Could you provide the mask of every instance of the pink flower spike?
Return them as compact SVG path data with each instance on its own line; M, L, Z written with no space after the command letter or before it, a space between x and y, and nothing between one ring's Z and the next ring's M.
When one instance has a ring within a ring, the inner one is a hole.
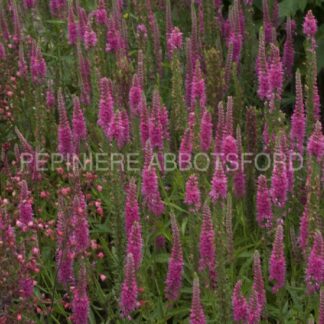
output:
M69 122L67 115L64 98L63 96L62 89L59 89L58 94L57 102L58 102L59 119L58 134L58 149L59 153L60 153L66 157L74 152L73 151L72 138L72 134Z
M253 264L253 280L254 278L253 285L253 289L256 291L258 302L260 308L261 314L264 309L266 305L266 295L262 273L261 261L259 252L255 251L254 255Z
M190 321L189 319L190 324L205 324L206 320L203 308L201 304L200 295L199 277L195 274L195 277L193 283L192 302L190 314Z
M137 188L136 183L134 178L132 178L129 183L126 191L127 197L126 195L125 210L125 223L126 235L129 236L132 226L134 222L139 222L140 219L139 214L139 207L137 199Z
M126 258L124 270L124 279L121 290L121 294L119 304L123 317L128 318L130 315L139 305L137 300L138 296L138 289L136 280L135 267L134 259L133 254L129 253Z
M286 262L284 253L284 249L283 236L284 238L283 229L283 225L279 224L276 231L275 238L273 245L272 252L271 256L269 260L269 280L274 281L274 285L272 289L273 293L277 293L280 289L284 287L286 274Z
M322 126L320 121L317 121L315 125L314 130L310 137L308 141L307 148L308 154L309 154L315 157L319 161L321 160L324 155L324 136L322 132Z
M168 36L167 43L168 50L170 57L172 56L174 52L178 49L181 49L182 45L182 33L178 27L174 27L171 32Z
M198 179L196 175L191 175L188 180L186 184L185 198L184 201L187 205L192 206L194 207L196 211L200 208L201 204L201 197L199 187Z
M298 152L302 154L304 149L305 130L305 126L306 120L304 109L303 93L301 80L301 76L299 70L296 73L296 97L294 110L293 114L291 118L291 125L290 138L293 145L297 148Z
M73 99L73 116L72 120L73 132L73 138L78 141L81 140L86 140L87 136L87 130L85 120L82 109L81 110L79 98L76 95Z
M172 249L170 259L169 258L168 271L166 281L165 293L166 297L169 301L174 301L178 299L180 295L180 291L182 284L182 279L184 268L183 255L181 243L179 230L174 214L171 214L172 239Z
M303 27L303 31L304 33L307 37L312 38L314 37L317 31L317 21L313 14L311 10L309 10L306 15L304 20Z
M270 228L272 225L272 209L271 198L269 190L267 184L267 180L265 176L261 175L260 175L258 179L258 185L256 201L257 217L257 221L260 227L263 228Z
M243 295L241 290L242 286L242 280L239 280L235 285L232 296L232 301L233 319L238 322L241 321L246 321L247 319L247 307L247 303L246 299Z
M312 248L308 259L306 271L306 277L305 277L307 289L309 293L314 293L315 291L319 291L320 287L324 280L324 246L322 234L318 230L314 236L314 240Z
M211 185L211 190L209 194L209 195L214 203L215 202L221 199L225 199L227 195L227 178L224 172L222 161L218 158L215 163L215 169Z
M143 243L141 226L139 222L135 221L132 226L129 234L127 238L127 254L132 254L134 258L134 262L135 268L136 269L138 270L141 264L142 258Z
M79 276L77 286L74 290L73 292L72 311L72 320L73 324L87 324L88 322L89 310L90 304L89 299L87 293L87 277L86 270L84 264L82 264L80 269L79 272Z
M212 127L211 114L206 110L205 110L202 115L200 129L200 146L202 150L202 151L207 152L210 148L212 140Z
M216 273L216 258L215 241L215 237L214 226L211 217L211 212L209 207L206 203L203 208L203 222L201 227L199 247L200 254L199 265L199 270L202 271L207 268L211 285L214 288L216 285L217 274Z

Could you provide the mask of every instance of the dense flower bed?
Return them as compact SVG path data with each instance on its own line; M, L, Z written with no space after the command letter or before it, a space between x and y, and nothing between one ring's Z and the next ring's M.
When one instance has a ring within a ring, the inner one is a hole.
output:
M310 9L301 20L283 16L277 0L248 1L198 0L194 1L146 0L72 1L62 0L5 0L0 3L0 115L2 148L0 183L0 323L120 323L129 321L155 323L315 323L324 324L324 137L322 127L317 65L317 40L318 22Z

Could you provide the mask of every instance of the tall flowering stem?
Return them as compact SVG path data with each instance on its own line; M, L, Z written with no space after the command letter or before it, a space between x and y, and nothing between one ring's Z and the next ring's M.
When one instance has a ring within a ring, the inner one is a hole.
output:
M254 279L253 284L253 288L255 291L257 295L257 300L262 313L266 305L266 294L265 290L263 277L262 272L261 262L260 255L258 251L255 251L253 261L253 275Z
M73 292L72 311L72 320L73 324L87 324L88 320L90 304L89 299L87 293L87 275L85 265L82 263L79 273L77 285Z
M172 239L172 248L171 255L169 260L168 271L166 281L165 293L166 297L169 301L174 301L178 299L180 295L180 291L182 284L182 278L184 269L184 265L182 248L180 239L180 235L177 223L174 214L171 214Z
M143 254L142 249L143 251L143 246L142 231L141 226L139 222L135 221L132 225L131 230L127 238L127 254L132 254L134 258L134 264L136 269L140 269L139 268L141 264Z
M256 201L257 217L257 221L259 226L265 228L270 228L272 225L273 219L272 210L271 197L270 192L267 185L267 180L265 176L264 175L260 175L258 179L258 185Z
M215 239L215 235L214 226L211 217L211 212L209 207L206 203L203 208L203 222L201 227L199 247L200 254L199 265L199 270L202 271L207 268L209 276L211 286L215 288L217 276L216 271L216 260Z
M290 137L293 144L296 148L298 152L302 154L304 149L304 143L305 133L306 119L304 109L303 92L302 87L301 76L299 70L296 73L296 98L294 110L291 120L291 128Z
M315 291L319 291L321 285L324 281L324 244L322 234L318 231L315 233L313 245L308 259L306 271L306 277L305 277L307 289L309 293L314 293Z
M138 288L136 279L135 266L134 257L130 252L126 258L124 270L124 279L121 290L121 294L119 304L123 317L131 319L130 314L137 309L139 305L138 302Z
M233 317L234 321L240 322L241 321L246 321L248 316L247 311L248 311L246 298L243 295L241 290L242 286L242 280L239 280L235 285L232 296L232 305Z
M206 323L206 319L205 314L203 308L201 304L200 295L199 277L195 274L195 277L193 282L192 297L192 301L190 315L190 321L189 319L190 324L204 324Z
M284 237L283 230L283 226L279 224L277 227L275 237L273 244L271 256L269 260L269 279L275 283L272 289L273 293L277 293L280 289L284 287L286 275L286 262L284 252L284 243L283 241Z
M67 157L73 153L72 134L69 121L67 115L64 97L63 96L62 89L59 89L57 99L59 116L58 135L58 150L63 156Z

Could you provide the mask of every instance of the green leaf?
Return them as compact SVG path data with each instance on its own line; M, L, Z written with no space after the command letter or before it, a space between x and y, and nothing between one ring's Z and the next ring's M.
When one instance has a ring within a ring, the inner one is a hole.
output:
M297 11L304 11L306 7L307 3L307 0L297 0L299 1L293 0L283 0L279 5L279 11L280 17L284 17L293 16L295 15Z

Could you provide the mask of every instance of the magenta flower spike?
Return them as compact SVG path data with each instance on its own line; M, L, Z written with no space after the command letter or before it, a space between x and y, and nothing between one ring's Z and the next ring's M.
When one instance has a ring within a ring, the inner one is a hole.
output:
M135 269L139 270L142 261L143 251L143 246L142 231L140 223L138 221L134 221L132 225L131 229L127 237L127 254L132 254L134 258L134 261Z
M137 188L136 183L134 178L133 177L130 181L126 192L127 192L126 200L125 205L125 226L127 237L130 235L130 232L134 222L139 222L140 220L139 211L139 207L137 199Z
M167 44L168 52L171 58L174 53L174 52L182 48L183 39L182 37L182 33L178 27L174 27L171 32L168 36L167 40Z
M294 45L293 36L295 28L295 21L288 17L286 24L286 39L284 44L284 48L282 61L286 77L286 78L290 78L292 74L292 70L294 63L294 55L295 57Z
M248 316L247 323L252 324L256 324L260 323L261 317L261 308L258 302L258 295L255 289L253 287L252 290L249 300L248 307Z
M258 251L255 251L254 255L253 264L253 280L254 278L253 284L253 288L257 294L257 298L261 313L264 309L266 304L266 295L262 273L261 262L260 255Z
M200 147L202 151L207 152L210 148L212 140L212 127L213 127L211 118L211 114L206 110L205 110L202 115L200 129Z
M26 9L30 9L35 8L37 4L37 0L24 0L24 2L23 2Z
M273 28L270 16L268 0L263 0L262 4L263 6L263 26L265 41L266 43L270 43L273 41L272 36L272 30Z
M135 116L141 115L140 114L140 106L143 94L143 91L140 85L139 79L137 75L138 74L135 74L132 81L132 87L130 88L129 95L129 101L131 113Z
M74 140L78 141L82 140L86 140L87 136L87 130L85 120L82 109L81 110L79 98L76 95L73 99L73 116L72 120L73 132L73 136Z
M192 133L190 129L189 128L185 130L185 131L181 141L179 153L179 166L180 170L184 170L189 167L190 163L193 146L192 141Z
M59 89L57 99L59 116L58 135L58 152L64 156L65 157L72 154L73 152L72 138L72 134L66 110L65 103L62 91L62 89Z
M273 220L271 198L269 190L267 184L267 179L264 175L260 175L258 179L258 184L256 201L257 219L258 225L262 228L271 228L272 226Z
M273 44L271 44L271 54L270 61L268 67L268 71L269 93L269 99L281 99L282 90L283 86L283 68L281 60L279 48Z
M163 133L162 126L160 120L161 99L158 90L155 89L153 93L152 104L152 111L150 121L150 131L149 129L151 145L153 149L157 149L162 150L163 148Z
M232 8L229 12L229 28L226 32L227 36L227 44L228 48L232 45L232 54L234 62L239 63L241 55L241 51L243 44L243 38L245 26L244 17L243 11L241 9L238 1L234 1L234 4ZM226 31L226 26L225 29Z
M96 46L97 42L97 36L95 32L93 30L90 24L91 23L88 23L85 28L85 31L83 37L84 45L87 50Z
M188 180L186 184L185 197L184 202L188 205L194 207L195 212L196 211L200 208L201 204L201 196L199 186L198 179L196 175L191 175Z
M26 226L30 225L33 221L33 214L32 205L27 183L24 179L21 184L20 196L19 209L19 219L20 223L24 226Z
M163 140L167 140L166 141L170 140L169 125L169 115L168 110L166 106L162 106L159 112L159 118L162 129L162 134Z
M171 254L168 265L168 271L166 281L165 292L166 298L170 301L175 301L179 298L180 294L180 290L182 285L182 280L184 268L183 254L182 249L179 229L174 215L171 214L172 241L172 249Z
M248 307L246 299L243 295L241 290L242 288L242 280L239 280L235 285L232 296L232 301L233 319L238 322L247 320L248 313Z
M69 9L68 20L68 41L70 45L72 45L76 44L77 41L79 36L78 24L75 21L75 17L72 6L71 5Z
M38 46L35 41L33 41L32 46L30 58L30 70L33 82L37 83L38 84L42 82L46 77L47 72L47 68L45 59L43 57L41 50Z
M304 149L304 141L306 128L306 120L304 108L303 94L300 71L296 71L296 98L294 110L293 114L291 118L291 125L290 138L292 142L298 151L298 152L302 154Z
M101 78L100 83L100 95L99 108L98 119L97 124L101 127L107 137L109 127L113 116L114 102L112 94L112 81L107 78Z
M260 99L264 100L268 98L269 90L268 69L268 66L266 57L265 46L265 42L264 33L262 29L261 29L259 33L259 46L257 59L256 64L256 69L258 81L258 88L257 92Z
M314 157L319 161L321 160L324 155L324 136L322 132L322 126L320 121L317 121L315 125L314 130L309 139L308 138L307 150L308 154Z
M214 174L212 179L211 188L209 195L214 203L221 199L225 199L227 196L227 178L224 172L222 161L218 158L215 163L215 169Z
M106 9L105 2L104 0L99 0L99 3L97 8L95 12L96 21L97 23L102 25L106 25L108 19L107 17L107 13Z
M227 98L226 113L226 117L225 124L223 128L223 134L224 136L229 135L233 136L233 98L234 97L230 96Z
M160 195L159 189L158 178L155 167L150 165L152 158L152 148L150 142L151 141L147 141L144 154L145 156L144 167L142 173L142 194L144 198L144 201L149 210L156 216L162 215L164 211L164 205Z
M73 200L72 222L73 224L73 240L75 245L76 251L82 253L86 251L90 244L88 219L87 212L87 207L84 195L81 191L77 194L76 194Z
M314 293L315 291L319 291L321 285L324 281L324 246L322 234L318 231L316 231L312 248L308 259L305 278L306 282L307 290L310 293Z
M119 304L123 317L130 319L130 314L139 307L138 300L138 289L136 279L135 266L133 254L129 253L127 255L124 270L124 279L121 290L121 294Z
M230 164L234 164L237 161L238 157L237 142L235 138L231 135L226 135L223 139L222 144L222 148L221 152L223 155L222 159L223 157L224 162L230 162Z
M201 109L204 109L206 105L206 101L205 82L202 73L199 60L197 59L195 63L195 67L191 86L191 110L194 110L196 102L197 103L198 102Z
M215 239L215 235L214 226L211 217L211 212L209 207L206 203L203 208L203 222L201 227L199 247L200 256L199 263L199 270L203 272L206 268L208 271L211 287L215 288L217 279L216 268L216 260Z
M87 293L87 275L85 266L82 263L79 273L77 287L73 290L72 311L72 320L73 324L88 324L89 309L90 305L89 299Z
M50 0L49 7L50 7L50 11L52 16L59 16L64 12L66 5L66 0Z
M190 314L190 318L189 323L192 324L205 324L206 320L203 308L201 304L200 295L199 277L195 274L195 277L193 282L192 299L191 309Z
M283 240L284 236L283 231L283 227L280 223L277 227L275 237L273 244L271 256L269 260L269 279L275 283L272 289L273 294L277 293L280 289L284 287L286 274L286 262L284 252L284 245Z
M304 20L303 27L303 31L304 33L307 37L312 38L314 37L317 31L317 21L313 14L311 10L309 10L306 15Z

